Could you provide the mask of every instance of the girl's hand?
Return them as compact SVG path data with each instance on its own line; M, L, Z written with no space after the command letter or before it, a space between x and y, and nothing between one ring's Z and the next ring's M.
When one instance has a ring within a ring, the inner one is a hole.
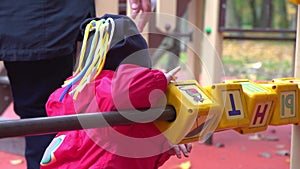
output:
M178 159L179 158L180 160L181 156L182 158L181 153L186 157L189 157L189 153L191 152L192 148L192 143L186 143L188 144L184 144L174 145L172 149L169 150L169 154L172 155L176 155Z

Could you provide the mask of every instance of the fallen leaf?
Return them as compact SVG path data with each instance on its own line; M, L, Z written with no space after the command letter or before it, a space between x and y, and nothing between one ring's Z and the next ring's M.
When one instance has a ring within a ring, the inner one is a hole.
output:
M217 148L221 148L226 146L222 143L216 143L215 147L216 146Z
M14 165L18 165L23 163L23 159L16 159L14 160L10 160L10 164Z
M277 151L276 154L279 156L290 156L290 151L286 150L279 150L281 151Z
M281 144L280 144L275 147L279 149L285 148L285 145Z
M279 141L279 138L278 137L270 136L267 136L263 137L263 140L272 141Z
M248 139L251 140L261 140L261 135L257 134L252 135L254 136L249 136Z
M263 152L259 154L261 157L267 158L271 158L271 154L266 152Z
M190 169L191 167L191 162L189 161L182 163L177 167L180 169Z

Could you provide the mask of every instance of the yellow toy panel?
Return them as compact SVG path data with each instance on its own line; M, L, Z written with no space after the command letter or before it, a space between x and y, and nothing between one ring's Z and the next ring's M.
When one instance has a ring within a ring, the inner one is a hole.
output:
M168 85L168 89L166 93L168 102L166 104L171 105L176 109L176 119L171 122L163 121L159 121L155 122L155 123L165 136L172 144L185 143L185 142L200 141L206 137L206 134L212 133L216 127L219 122L220 110L219 105L211 97L208 92L197 83L197 81L191 80L192 81L177 82L173 82Z
M243 134L248 133L257 132L266 130L270 121L273 112L277 98L277 96L275 92L263 86L253 82L249 80L229 80L231 81L226 81L226 83L239 83L242 85L243 91L245 95L248 112L249 114L250 122L249 126L245 127L240 127L235 130Z
M230 80L223 83L217 84L210 86L202 87L194 80L178 82L173 82L169 84L167 92L167 104L173 106L176 111L176 118L173 122L163 121L154 122L165 136L172 144L185 143L197 141L205 141L208 135L223 130L232 129L242 134L259 132L267 129L268 125L300 124L299 104L300 94L299 90L300 86L300 79L292 78L279 78L274 79L270 82L254 82L246 79L238 80Z
M246 102L244 94L242 88L241 84L227 84L223 83L221 84L216 84L212 86L205 87L211 94L221 107L222 111L222 117L220 121L216 130L217 131L236 128L239 127L248 126L250 122L248 115Z
M293 83L298 84L298 88L300 89L300 78L288 77L284 78L277 78L272 80L272 82L288 83Z
M279 81L277 82L267 82L259 83L262 85L276 92L277 96L277 101L270 123L270 125L280 125L291 124L295 124L299 122L299 115L297 112L299 111L299 107L296 101L299 100L299 96L298 85L294 83L284 83Z

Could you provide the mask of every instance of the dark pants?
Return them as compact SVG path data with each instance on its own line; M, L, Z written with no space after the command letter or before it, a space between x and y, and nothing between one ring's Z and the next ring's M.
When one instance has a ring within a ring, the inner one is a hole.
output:
M27 118L42 117L47 116L45 108L45 104L49 96L55 89L59 88L63 84L64 80L72 74L74 59L74 54L62 57L58 57L54 59L49 60L35 61L13 62L4 62L10 82L11 87L14 101L14 109L17 114L22 118ZM25 155L28 169L40 169L39 164L45 150L55 135L53 133L48 135L30 136L25 137L26 144Z

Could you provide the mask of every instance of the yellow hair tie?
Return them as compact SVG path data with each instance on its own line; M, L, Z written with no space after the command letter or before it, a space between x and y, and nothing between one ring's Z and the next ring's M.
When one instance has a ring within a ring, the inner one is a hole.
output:
M84 88L87 84L96 79L97 76L99 75L103 68L105 63L107 53L112 39L115 26L114 20L111 18L105 19L107 20L102 19L97 21L93 20L89 23L86 26L84 34L84 37L79 58L78 66L71 79L65 81L63 85L66 88L61 97L60 100L61 101L68 90L73 86L73 87L69 94L72 95L74 100L78 97L78 95ZM90 45L90 50L88 55L86 58L86 50L88 43L87 43L89 35L91 31L95 31L92 41ZM78 84L75 86L72 85Z

